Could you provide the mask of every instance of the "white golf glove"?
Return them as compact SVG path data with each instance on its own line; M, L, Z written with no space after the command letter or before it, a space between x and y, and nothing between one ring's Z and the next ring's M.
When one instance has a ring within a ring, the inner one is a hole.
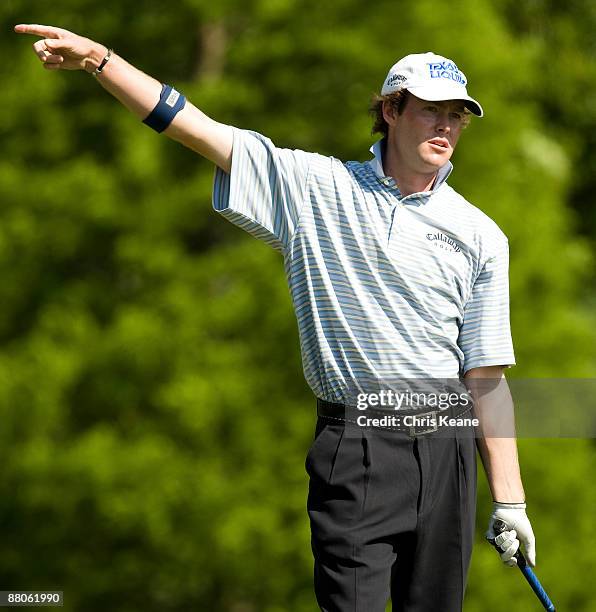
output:
M529 520L526 514L526 503L506 503L494 502L493 512L490 518L486 538L494 541L500 552L500 557L505 564L512 567L518 564L514 555L518 550L521 542L524 546L526 560L530 566L534 566L536 558L535 549L535 537ZM494 524L496 520L502 520L507 526L507 530L499 534L494 531Z

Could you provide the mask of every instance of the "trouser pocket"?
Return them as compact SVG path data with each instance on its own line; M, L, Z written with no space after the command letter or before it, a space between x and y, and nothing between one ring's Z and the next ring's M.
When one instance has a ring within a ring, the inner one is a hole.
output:
M361 517L365 510L371 460L370 455L369 441L363 432L346 434L346 430L343 424L330 423L317 428L319 432L310 448L306 461L306 470L310 477L308 505L309 512L327 513L340 523L349 522Z
M310 478L327 483L331 477L337 453L345 431L343 422L334 422L324 417L318 417L315 431L315 435L307 454L305 462L305 468Z

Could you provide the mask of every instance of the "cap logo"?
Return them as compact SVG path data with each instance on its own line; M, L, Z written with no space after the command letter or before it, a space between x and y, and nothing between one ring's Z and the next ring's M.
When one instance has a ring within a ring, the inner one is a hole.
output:
M436 62L428 63L430 75L429 76L433 79L442 78L449 79L465 86L467 81L463 74L453 62L446 61L444 62Z
M407 80L407 77L401 74L392 74L387 80L387 87L391 87L397 84L400 84Z

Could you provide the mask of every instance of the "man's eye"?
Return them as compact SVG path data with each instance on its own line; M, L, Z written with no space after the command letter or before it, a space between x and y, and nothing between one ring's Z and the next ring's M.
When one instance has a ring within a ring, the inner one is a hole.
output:
M425 110L427 110L432 112L436 112L438 111L438 107L436 106L429 106L431 105L427 106L426 105Z
M458 112L454 112L450 113L450 115L452 118L460 120L463 118L463 114Z

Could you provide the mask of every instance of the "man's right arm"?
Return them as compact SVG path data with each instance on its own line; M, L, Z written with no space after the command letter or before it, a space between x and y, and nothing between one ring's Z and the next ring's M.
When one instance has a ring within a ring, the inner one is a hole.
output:
M108 50L105 46L66 30L51 26L23 24L15 26L15 32L35 35L45 37L33 44L33 49L47 70L84 70L91 73L100 65ZM233 141L232 127L216 122L187 101L183 109L177 113L170 125L165 129L163 133L213 162L226 172L230 173ZM113 52L111 57L97 77L98 82L127 108L142 120L149 115L159 100L162 87L160 82L137 69Z

